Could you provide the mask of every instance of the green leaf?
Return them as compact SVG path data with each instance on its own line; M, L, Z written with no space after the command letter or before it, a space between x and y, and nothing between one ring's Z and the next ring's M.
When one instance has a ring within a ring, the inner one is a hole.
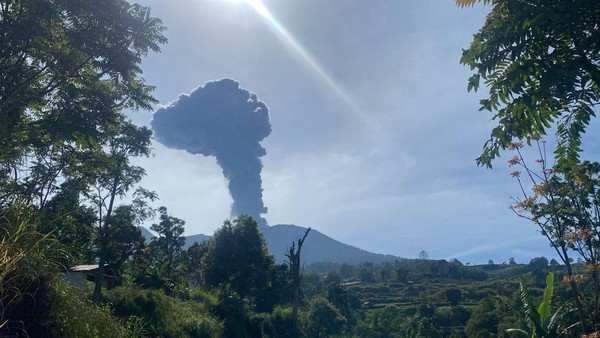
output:
M546 288L545 286L542 302L538 308L537 312L539 315L540 321L540 325L545 328L548 321L551 317L551 303L553 295L554 289L553 282L554 284L554 274L551 272L549 272L546 278Z
M527 323L529 327L532 331L542 337L544 331L541 325L539 315L533 304L530 294L523 280L520 280L520 292L521 300L524 306Z

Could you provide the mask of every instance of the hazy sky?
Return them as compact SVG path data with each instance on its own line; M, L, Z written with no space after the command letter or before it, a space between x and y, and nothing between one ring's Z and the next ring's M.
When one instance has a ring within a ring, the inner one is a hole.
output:
M270 225L285 223L312 227L340 241L371 251L413 258L425 249L431 258L457 258L464 262L485 263L489 258L499 263L515 256L517 262L527 262L534 256L554 257L536 227L509 211L510 197L518 193L518 184L510 178L505 153L492 170L477 167L475 161L491 128L490 115L478 111L478 102L484 94L465 91L470 70L459 63L462 48L467 48L472 36L481 26L490 7L457 8L452 0L281 0L263 1L272 18L244 2L209 0L143 0L143 4L151 6L153 15L163 19L169 41L160 54L152 55L143 62L145 80L157 87L155 94L163 106L209 81L228 78L238 81L241 87L254 93L268 106L273 131L261 144L266 150L262 171L264 203L269 211L264 216ZM211 234L229 215L232 200L227 189L227 183L215 159L167 148L155 141L155 156L139 162L148 170L143 186L155 190L171 214L186 220L186 234ZM138 112L131 115L137 123L149 124L151 113Z

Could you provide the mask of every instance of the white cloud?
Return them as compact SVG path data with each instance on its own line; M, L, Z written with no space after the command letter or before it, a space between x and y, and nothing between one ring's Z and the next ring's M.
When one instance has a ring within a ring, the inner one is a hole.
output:
M201 233L210 234L222 224L223 220L229 217L231 201L224 178L220 169L213 158L192 155L180 150L168 149L159 144L154 144L155 150L155 156L150 158L137 160L136 164L143 166L147 171L147 176L142 183L145 188L156 191L160 199L154 204L167 206L170 214L186 221L186 235Z

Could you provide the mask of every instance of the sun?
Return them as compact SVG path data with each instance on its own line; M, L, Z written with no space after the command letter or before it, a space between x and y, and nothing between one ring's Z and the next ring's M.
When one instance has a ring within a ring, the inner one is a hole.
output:
M255 11L270 21L274 21L274 18L262 2L263 1L257 0L243 0L242 2L246 3L247 4L252 7Z
M221 0L224 1L236 3L245 4L249 6L259 14L271 22L273 22L274 18L264 4L259 0Z
M247 5L264 18L274 30L290 48L294 52L301 57L304 62L317 76L327 86L346 104L350 111L354 113L367 123L370 123L362 111L345 91L326 71L319 63L295 38L270 12L261 0L221 0Z

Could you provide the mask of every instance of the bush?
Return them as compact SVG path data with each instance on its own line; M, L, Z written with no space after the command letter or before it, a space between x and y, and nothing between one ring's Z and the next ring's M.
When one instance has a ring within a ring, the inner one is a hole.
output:
M292 312L292 308L288 307L276 306L273 311L270 315L269 319L268 324L265 329L266 333L271 337L292 337L296 334L293 324Z
M132 334L124 323L111 315L110 310L108 306L99 306L88 299L82 290L61 280L57 280L54 284L54 288L50 291L50 297L48 319L48 327L45 336L58 337L96 337L100 338L105 337L130 337Z
M143 329L153 336L168 337L220 337L223 331L223 324L208 313L206 304L194 301L183 302L167 296L161 290L143 290L130 287L120 287L105 292L105 299L112 307L117 316L125 318L141 318L148 326Z
M188 298L195 301L206 304L208 306L213 306L217 304L218 302L218 297L210 292L202 288L198 287L197 287L189 291Z
M36 211L29 207L13 206L0 210L0 303L0 336L18 336L85 337L128 337L130 333L125 325L111 315L108 307L101 307L89 301L82 290L69 284L61 278L58 265L61 255L60 243L50 235L45 235L37 231Z
M334 305L320 295L311 300L309 309L301 314L300 319L300 324L307 337L327 337L340 335L345 331L347 320Z

